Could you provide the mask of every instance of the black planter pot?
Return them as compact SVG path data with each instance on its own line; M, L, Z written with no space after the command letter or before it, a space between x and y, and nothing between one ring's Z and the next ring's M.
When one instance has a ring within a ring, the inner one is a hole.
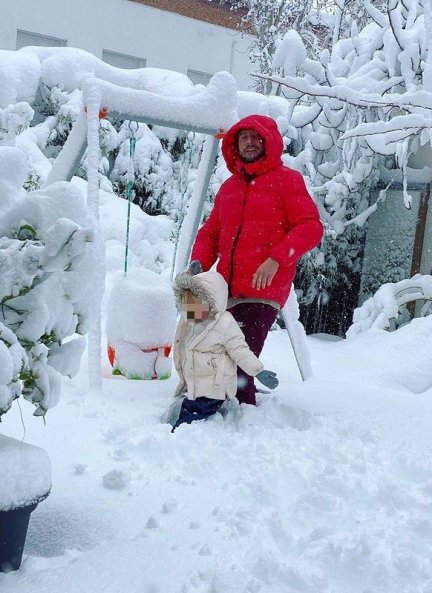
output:
M30 505L4 511L0 511L0 572L8 572L18 570L21 563L28 527L31 512L33 512L39 502L48 496L48 494Z

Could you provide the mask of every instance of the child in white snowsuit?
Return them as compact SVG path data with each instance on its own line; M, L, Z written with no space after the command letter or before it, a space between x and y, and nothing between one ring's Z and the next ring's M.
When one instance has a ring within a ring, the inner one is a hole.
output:
M224 401L228 398L234 398L237 390L237 365L250 375L255 376L265 385L273 389L279 383L274 372L264 370L261 362L252 352L246 343L242 332L231 314L226 310L228 295L228 286L223 277L217 272L205 272L194 275L183 273L175 278L173 285L177 306L181 314L174 341L174 364L180 379L174 397L186 396L182 403L179 417L172 430L181 424L205 418L217 412Z

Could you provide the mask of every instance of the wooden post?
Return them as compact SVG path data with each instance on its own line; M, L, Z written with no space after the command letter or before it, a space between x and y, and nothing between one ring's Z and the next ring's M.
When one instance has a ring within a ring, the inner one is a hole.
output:
M421 193L418 214L412 258L411 267L411 277L420 272L421 268L421 263L426 226L431 186L428 184ZM412 301L406 305L411 318L415 317L415 310L416 302Z

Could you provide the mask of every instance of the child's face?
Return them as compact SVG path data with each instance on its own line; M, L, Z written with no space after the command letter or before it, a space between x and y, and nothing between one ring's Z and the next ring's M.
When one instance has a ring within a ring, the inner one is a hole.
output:
M210 308L208 303L197 297L191 294L187 294L180 307L180 313L183 318L189 320L193 320L198 321L205 320L209 318L209 312Z

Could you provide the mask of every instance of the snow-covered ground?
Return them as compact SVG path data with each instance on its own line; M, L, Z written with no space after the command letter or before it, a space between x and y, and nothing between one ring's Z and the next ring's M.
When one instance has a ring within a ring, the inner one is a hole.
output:
M103 360L103 392L89 392L85 364L74 380L65 380L62 401L47 414L47 422L29 417L33 407L21 401L26 441L47 449L53 465L53 490L32 515L22 569L0 576L1 593L121 593L424 593L432 591L432 555L431 364L432 317L415 321L393 333L373 329L345 342L309 337L315 376L302 384L285 331L271 332L262 357L266 367L277 371L281 383L274 393L260 395L258 407L233 407L226 417L180 427L174 434L159 420L170 402L176 378L165 381L133 381L111 376L108 361ZM25 436L17 403L1 424L3 433L19 438Z

